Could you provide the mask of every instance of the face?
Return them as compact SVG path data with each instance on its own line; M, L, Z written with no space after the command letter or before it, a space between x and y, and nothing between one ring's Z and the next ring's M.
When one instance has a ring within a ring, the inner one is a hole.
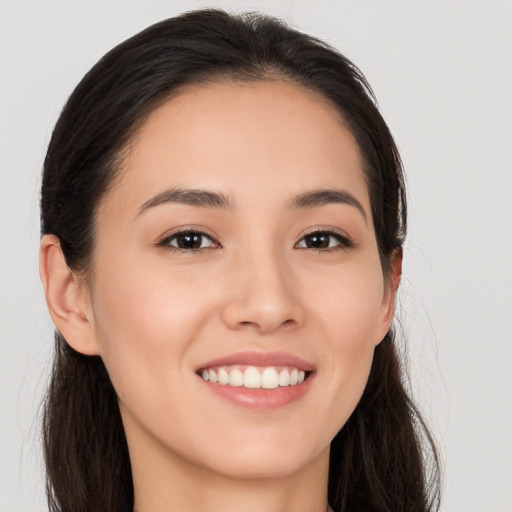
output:
M289 84L276 83L222 84L190 88L154 111L133 140L118 181L105 197L98 210L95 253L87 292L97 352L103 358L119 398L132 460L154 465L158 460L229 476L255 477L286 475L328 459L329 443L355 408L365 387L375 347L387 332L392 314L393 293L387 290L381 269L359 148L332 108L316 95Z

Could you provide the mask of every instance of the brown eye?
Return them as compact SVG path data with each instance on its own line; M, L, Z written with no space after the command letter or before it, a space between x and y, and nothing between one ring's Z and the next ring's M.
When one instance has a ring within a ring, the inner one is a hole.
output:
M187 251L195 251L211 247L216 247L219 245L212 240L213 239L204 233L193 231L182 231L174 234L166 238L159 243L159 245Z
M328 250L345 249L352 246L351 242L348 238L343 236L338 233L326 231L316 231L318 232L310 233L302 238L297 245L298 248L301 248L317 250Z
M315 234L305 237L306 246L310 248L321 249L330 247L332 236L325 234Z

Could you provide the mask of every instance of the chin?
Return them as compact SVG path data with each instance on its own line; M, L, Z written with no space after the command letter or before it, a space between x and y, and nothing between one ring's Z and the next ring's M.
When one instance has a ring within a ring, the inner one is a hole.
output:
M296 440L292 443L284 441L276 444L275 439L270 443L261 438L259 442L241 445L234 443L228 453L210 455L206 465L211 471L229 478L242 479L268 479L282 478L292 475L312 464L317 460L324 457L328 460L330 444L319 448L312 446L305 441Z
M268 479L285 478L301 470L310 462L302 458L283 457L279 454L272 457L251 458L251 459L235 457L231 457L224 459L221 463L210 468L216 473L231 479Z

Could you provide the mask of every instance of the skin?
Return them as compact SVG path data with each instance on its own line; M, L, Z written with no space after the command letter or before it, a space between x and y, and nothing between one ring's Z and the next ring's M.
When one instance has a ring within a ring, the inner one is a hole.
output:
M391 279L384 278L380 263L360 154L354 139L332 107L315 94L285 82L252 83L226 83L191 87L152 112L132 142L119 179L104 197L97 213L96 244L87 280L73 275L65 265L57 238L46 234L41 245L41 274L52 319L66 339L78 352L101 355L117 392L132 462L137 512L173 510L207 511L326 511L329 443L356 407L367 381L375 347L389 330L400 273L400 258L395 258ZM279 409L260 411L240 407L212 393L194 372L203 362L242 350L290 352L314 364L317 369L308 392L300 399ZM152 197L175 187L211 190L231 197L231 208L203 207L170 202L140 210ZM308 208L289 208L294 196L319 189L342 189L358 200L364 213L352 204L331 203ZM201 250L176 250L160 244L178 229L197 229L207 234ZM331 251L308 248L304 236L319 230L337 232L352 242L349 247L334 237L328 238Z

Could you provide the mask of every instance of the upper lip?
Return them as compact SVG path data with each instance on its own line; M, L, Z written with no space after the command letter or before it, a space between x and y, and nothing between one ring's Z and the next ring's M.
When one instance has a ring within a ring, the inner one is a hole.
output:
M291 366L303 371L315 371L315 365L307 361L302 358L290 353L281 351L272 352L244 351L219 357L206 362L200 365L196 370L220 366L240 365L263 366Z

